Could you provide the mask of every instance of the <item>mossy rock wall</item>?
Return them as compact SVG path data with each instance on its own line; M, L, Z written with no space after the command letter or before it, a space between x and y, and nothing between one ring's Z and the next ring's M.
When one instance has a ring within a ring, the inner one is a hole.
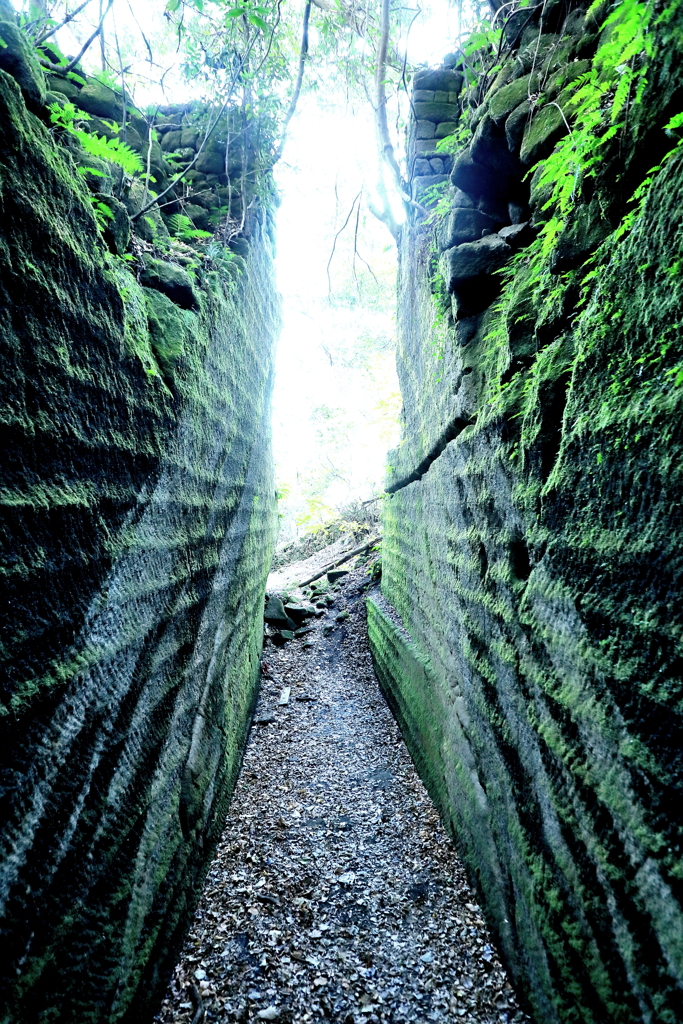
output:
M497 254L502 231L547 217L520 169L503 182L488 172L507 135L490 130L484 164L480 129L497 89L529 71L522 48L546 52L545 34L567 47L570 61L592 59L582 12L553 5L555 21L518 42L474 121L470 142L455 158L450 188L433 225L416 218L403 231L399 295L399 370L404 400L403 441L390 456L389 495L384 503L382 596L369 601L370 639L378 674L423 776L464 857L514 981L538 1021L556 1024L673 1024L683 1018L681 631L683 383L680 343L683 249L683 158L679 149L654 177L644 205L624 235L611 234L644 172L675 143L662 127L681 104L680 14L657 28L646 91L614 158L608 157L553 252L554 301L528 286L528 266L520 259L497 304L501 279L465 269L476 239L452 241L453 218L466 208L501 219L486 243ZM500 100L497 115L513 117Z
M5 1024L142 1022L150 1019L168 978L224 820L250 719L258 678L265 579L272 552L275 522L269 415L274 339L279 320L266 209L254 212L236 276L181 268L158 252L138 281L141 266L110 255L99 233L89 195L72 159L40 117L28 112L15 79L0 71L0 264L3 455L2 504L2 685L0 733L2 791L0 1020Z

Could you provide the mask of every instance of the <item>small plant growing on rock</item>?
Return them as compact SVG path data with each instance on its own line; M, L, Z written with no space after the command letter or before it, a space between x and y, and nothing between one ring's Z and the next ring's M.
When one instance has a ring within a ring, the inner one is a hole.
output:
M118 138L108 139L79 127L81 123L91 120L90 116L69 103L62 106L55 102L49 106L50 120L55 127L63 130L77 139L84 150L94 157L111 162L121 167L125 173L132 176L143 171L142 161L132 148ZM113 132L119 132L119 127L113 123L107 123Z

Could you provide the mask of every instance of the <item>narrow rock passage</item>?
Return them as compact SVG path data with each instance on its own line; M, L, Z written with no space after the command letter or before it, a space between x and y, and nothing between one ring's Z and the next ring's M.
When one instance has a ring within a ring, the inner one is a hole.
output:
M417 1021L470 1021L479 1024L504 1024L529 1020L518 1008L453 847L418 776L374 676L366 639L364 598L371 581L362 568L355 570L332 592L334 603L306 636L278 649L269 644L264 653L264 681L239 783L193 927L157 1020L163 1024L206 1021Z

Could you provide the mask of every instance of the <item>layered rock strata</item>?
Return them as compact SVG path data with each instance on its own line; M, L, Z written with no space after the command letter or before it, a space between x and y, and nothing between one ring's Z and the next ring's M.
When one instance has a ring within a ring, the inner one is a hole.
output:
M227 172L204 167L202 221L180 187L176 193L180 222L155 209L132 223L152 185L144 174L130 180L117 164L94 157L50 121L49 106L59 102L53 81L47 92L36 64L5 20L0 61L0 267L3 426L2 563L1 829L0 866L1 959L0 1020L6 1024L140 1022L151 1018L200 890L230 797L255 696L262 639L263 595L274 535L274 493L270 449L269 403L279 307L273 281L270 214L264 204L252 203L248 218L221 200ZM85 82L72 96L94 119L108 115L100 84ZM215 248L199 248L186 223L217 229ZM158 191L171 177L154 150ZM142 115L127 110L129 145ZM160 115L193 120L195 111L184 109ZM234 171L243 182L250 171L246 165Z
M370 636L377 672L432 794L463 853L510 971L538 1020L556 1023L674 1022L683 1017L683 928L681 868L681 459L680 279L683 161L664 125L681 109L681 16L673 9L653 28L646 84L623 129L606 148L536 277L527 249L552 213L540 186L541 166L571 128L571 99L610 29L602 31L600 15L559 3L512 13L495 81L459 93L458 102L470 115L450 178L430 221L416 215L403 232L400 268L398 366L404 402L402 444L393 452L384 508L382 600L369 603ZM666 151L673 153L652 177L641 208L627 200ZM629 229L614 231L631 208Z

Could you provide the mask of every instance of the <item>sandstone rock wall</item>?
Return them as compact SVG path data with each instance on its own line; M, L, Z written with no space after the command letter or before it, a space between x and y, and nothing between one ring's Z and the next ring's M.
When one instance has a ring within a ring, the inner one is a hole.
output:
M1 845L0 850L0 1022L22 1024L149 1020L165 984L224 819L254 701L262 639L263 596L275 525L269 415L274 339L280 317L271 264L270 215L264 203L252 203L248 219L223 209L218 191L229 186L222 170L204 189L217 213L209 228L225 225L230 247L209 251L173 235L174 222L153 211L131 236L128 212L140 210L142 181L125 179L117 165L93 159L51 123L46 105L55 102L17 42L10 74L0 70L0 263L3 454L2 495L2 692L0 714ZM74 89L74 99L104 117L99 83ZM109 206L115 216L97 223L98 202ZM181 212L189 201L179 189ZM142 118L129 109L129 124Z
M654 27L647 85L623 132L616 133L544 263L540 282L524 254L550 215L534 164L549 157L569 126L561 116L605 37L600 14L558 3L523 12L508 24L501 70L479 90L461 88L457 102L471 117L433 221L416 216L404 231L401 253L398 364L404 401L403 438L391 461L384 511L382 600L369 603L370 635L377 671L432 794L464 855L512 975L540 1022L678 1022L683 1016L683 915L681 911L681 426L680 285L683 161L665 124L681 107L681 14L672 10ZM628 199L667 150L673 154L652 178L642 209ZM434 199L421 150L413 195L433 205ZM430 130L416 122L408 138L416 143ZM629 208L634 213L629 231L614 231ZM437 72L448 77L465 69L452 65Z

